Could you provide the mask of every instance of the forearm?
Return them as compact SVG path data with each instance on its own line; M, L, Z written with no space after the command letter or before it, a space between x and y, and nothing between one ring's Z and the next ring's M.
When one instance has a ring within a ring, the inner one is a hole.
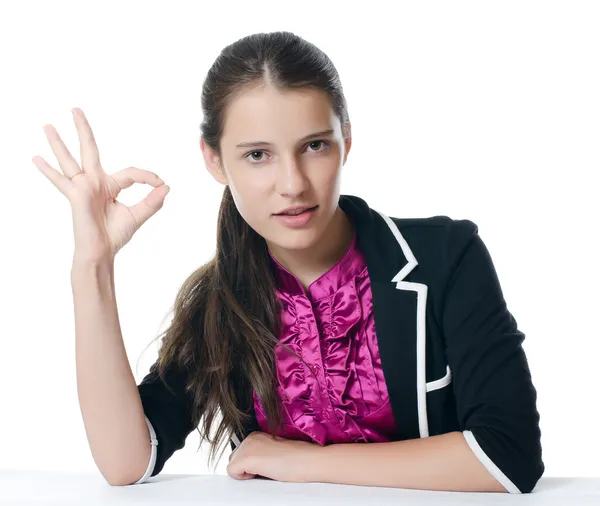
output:
M323 447L316 445L307 467L310 474L308 481L329 483L431 490L487 492L506 492L505 488L491 475L478 459L468 445L460 431L419 439L379 443L359 443L333 444Z
M93 457L100 471L111 484L126 484L140 477L148 465L150 450L149 436L137 387L127 356L121 332L116 302L114 282L114 265L111 261L101 262L75 261L72 270L72 285L74 300L76 339L76 368L78 397L88 440Z

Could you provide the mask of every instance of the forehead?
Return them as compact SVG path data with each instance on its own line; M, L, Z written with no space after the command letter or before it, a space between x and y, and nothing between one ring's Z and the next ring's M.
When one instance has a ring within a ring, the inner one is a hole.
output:
M277 143L292 142L313 132L329 129L334 129L336 135L340 134L339 120L334 114L329 98L325 92L308 88L279 91L270 86L247 89L231 100L226 110L222 140L223 145L235 146L239 142L261 141Z

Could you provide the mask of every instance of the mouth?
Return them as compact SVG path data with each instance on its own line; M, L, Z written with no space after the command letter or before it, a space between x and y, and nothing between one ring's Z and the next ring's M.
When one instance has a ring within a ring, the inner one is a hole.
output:
M296 213L278 213L274 215L276 216L289 216L293 217L294 216L298 216L307 212L315 210L318 206L318 205L308 208L306 208L300 212Z
M304 227L308 225L312 222L314 217L317 212L318 206L314 206L311 208L307 208L302 212L296 215L286 214L275 214L274 216L283 226L291 228L300 228Z

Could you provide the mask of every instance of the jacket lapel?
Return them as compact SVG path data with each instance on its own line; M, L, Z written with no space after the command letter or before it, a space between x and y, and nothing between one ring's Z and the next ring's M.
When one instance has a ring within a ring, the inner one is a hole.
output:
M384 375L397 428L397 440L404 440L428 436L426 409L425 356L425 303L428 287L419 283L407 282L403 280L418 264L410 248L394 222L387 216L369 207L365 201L355 196L341 195L340 206L353 220L356 227L358 244L365 256L371 282L375 327Z

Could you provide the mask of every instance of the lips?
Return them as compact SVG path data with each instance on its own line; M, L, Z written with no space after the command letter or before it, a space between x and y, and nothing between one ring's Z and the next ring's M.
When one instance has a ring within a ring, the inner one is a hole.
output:
M301 212L293 212L285 213L287 212L282 213L278 213L275 215L280 216L296 216L305 212L308 211L315 209L318 206L314 206L312 207L303 209Z

